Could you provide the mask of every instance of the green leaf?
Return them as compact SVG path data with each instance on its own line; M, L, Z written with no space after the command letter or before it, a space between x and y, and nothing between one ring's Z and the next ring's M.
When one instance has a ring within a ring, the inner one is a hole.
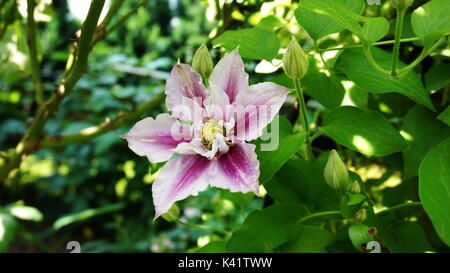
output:
M375 227L377 231L377 236L392 253L414 253L434 251L434 250L426 240L425 234L420 225L412 222L403 222L393 225L394 220L392 215L382 215L382 216L374 214L373 209L367 209L367 219L365 222L368 226Z
M0 240L0 253L3 253L8 252L8 248L13 239L15 234L16 234L17 226L18 225L17 220L8 213L0 212L0 229L1 233Z
M358 20L361 17L352 13L342 1L338 0L304 0L301 2L301 6L314 12L325 15L332 19L335 23L351 31L359 37L364 38L361 26L359 25ZM352 1L353 3L356 1Z
M226 31L221 35L212 41L214 46L221 46L230 51L231 51L237 48L241 56L245 58L261 60L264 59L270 61L276 56L280 47L280 42L274 32L264 28L257 27L253 28L249 28L237 30L230 30Z
M14 206L9 209L10 213L17 218L24 220L38 222L42 221L43 217L43 215L39 210L34 207L28 206L20 205L18 206Z
M438 144L450 135L450 128L443 123L436 119L436 114L430 111L424 107L416 104L416 106L412 107L406 115L400 132L408 143L409 148L403 151L404 169L403 176L406 180L418 175L420 164L425 156L431 148Z
M299 229L298 220L307 214L303 206L273 205L262 210L252 212L246 219L240 228L233 233L227 244L226 250L234 252L271 252L275 248L288 241L292 240L297 236Z
M419 174L419 194L425 210L430 217L437 232L443 241L450 247L450 173L450 137L449 137L431 150L424 158L420 167Z
M450 126L450 106L449 106L442 112L441 112L437 118L438 119L445 123L449 126Z
M306 30L313 40L317 41L320 38L330 34L340 32L345 28L336 24L332 19L327 16L314 12L305 8L302 3L299 7L295 12L295 16L299 24ZM361 1L356 2L352 0L344 0L343 4L348 11L359 14L363 7L363 2Z
M377 70L368 62L366 57L361 49L346 49L339 57L335 65L335 69L339 69L346 73L350 80L361 87L370 92L377 93L386 93L395 92L406 96L418 103L427 107L431 110L435 109L429 97L429 93L425 90L419 77L414 71L412 71L399 79L396 79L382 73ZM372 53L379 65L385 69L390 69L392 58L391 54L372 46ZM399 69L406 65L400 62L399 63Z
M322 126L320 129L332 138L338 143L348 148L362 153L366 155L371 155L382 156L398 152L406 148L407 146L405 141L396 129L391 125L387 119L377 112L363 110L350 106L344 106L335 109L327 115Z
M326 184L323 174L327 158L308 161L299 159L291 159L282 167L275 177L264 185L267 191L269 196L273 198L276 202L283 204L305 204L310 206L315 210L331 210L336 208L339 204L335 191Z
M364 195L362 194L350 194L349 201L347 203L348 206L356 205L360 203L364 200L366 199Z
M379 40L385 36L388 33L389 29L389 22L383 17L378 17L368 21L364 24L363 29L363 34L366 39L369 43L373 43Z
M257 26L257 27L264 28L269 30L273 30L275 28L282 26L283 24L277 16L273 15L269 15L261 19Z
M429 46L439 37L445 34L450 32L450 17L448 16L450 13L450 6L448 0L433 0L416 9L413 13L411 18L411 22L414 33L424 42L425 46Z
M440 89L444 87L448 84L450 83L450 64L444 63L439 63L426 72L425 77L425 86L427 91L439 90Z
M368 232L369 228L368 226L361 224L357 224L359 225L353 225L349 228L348 233L350 239L353 245L357 250L362 252L366 250L365 246L368 242L373 241L373 239L369 234Z
M324 106L331 109L340 105L341 105L343 99L345 94L345 90L341 83L339 78L334 75L335 74L328 75L324 72L319 71L316 60L312 58L310 58L309 68L307 73L301 82L303 87L304 92L312 97Z
M81 222L89 219L95 216L96 216L116 211L123 209L126 205L123 203L116 203L118 204L113 204L98 208L89 209L76 213L61 217L56 220L53 225L53 229L57 230L68 225L78 222Z
M298 234L296 238L280 246L277 250L283 253L325 253L327 252L325 248L328 245L333 241L333 234L330 232L321 228L313 226L301 226Z
M256 149L257 157L260 163L260 175L259 180L261 184L271 179L275 173L279 170L290 157L301 148L305 141L306 137L305 132L300 132L296 134L292 134L292 127L290 123L286 118L279 116L279 131L275 126L274 121L270 124L267 131L271 133L270 141L264 141L260 139L256 141L257 147ZM264 134L261 138L265 138ZM265 149L270 149L267 151L263 150Z

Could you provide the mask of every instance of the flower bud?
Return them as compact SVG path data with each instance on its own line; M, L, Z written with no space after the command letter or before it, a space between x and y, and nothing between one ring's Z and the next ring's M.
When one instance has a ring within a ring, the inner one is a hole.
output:
M192 65L193 69L199 73L202 77L203 79L207 79L212 72L213 70L213 64L212 59L207 48L203 43L197 50L193 58Z
M412 5L414 1L415 0L390 0L391 5L396 9L405 9Z
M340 158L337 152L333 149L330 153L328 159L324 172L324 177L327 184L331 187L335 189L346 189L348 182L348 173L345 165Z
M180 211L177 205L176 204L172 204L174 205L169 209L169 211L161 215L162 218L169 222L171 222L177 220L179 216Z
M302 50L301 47L293 36L292 39L288 45L286 51L282 60L283 66L284 72L285 70L286 75L292 79L300 79L304 77L307 72L309 63L307 57Z
M354 194L359 194L361 192L361 188L358 182L356 181L354 181L351 185L349 191Z

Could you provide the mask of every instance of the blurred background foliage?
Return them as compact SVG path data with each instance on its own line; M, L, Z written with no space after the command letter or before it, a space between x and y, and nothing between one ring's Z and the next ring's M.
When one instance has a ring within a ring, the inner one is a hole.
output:
M50 150L44 149L28 156L10 180L0 184L0 252L68 252L65 245L70 241L80 241L83 252L170 252L193 251L222 236L212 231L184 226L161 219L153 220L154 212L151 194L151 185L161 164L152 164L144 157L135 156L119 136L129 130L132 124L127 124L89 142ZM225 31L258 25L274 32L284 49L294 33L305 49L315 48L314 42L295 20L294 11L299 1L223 0L150 0L123 24L95 46L89 58L89 70L78 82L73 93L63 101L56 115L45 126L45 135L62 135L76 132L114 117L121 111L128 110L162 92L170 69L178 60L190 63L198 46L205 42L211 48L211 41ZM17 144L36 110L25 36L26 0L1 0L0 46L0 150L5 150ZM74 33L79 29L89 6L89 0L37 0L38 41L44 85L47 95L52 93L65 67ZM196 197L180 201L181 220L231 231L240 226L251 211L262 208L272 201L269 197L235 193L211 188ZM360 157L356 152L345 150L353 171L361 176L374 200L382 206L391 206L407 200L417 200L417 178L401 183L401 153L381 158ZM414 105L411 100L397 94L370 94L363 90L345 83L345 79L340 77L345 89L339 96L342 103L379 111L398 127L405 113ZM271 62L245 59L251 83L270 80L292 87L280 68L280 57L276 56ZM343 31L320 41L319 49L354 43L351 33ZM324 98L319 102L309 97L310 121L317 122L324 105L331 108L334 102ZM392 21L395 13L389 5L365 8L364 16L384 16ZM440 60L448 57L448 52L428 58L423 66L424 72L437 65L449 65ZM435 249L446 249L429 224L425 228ZM294 98L291 97L281 112L291 120L295 120ZM317 151L335 148L331 140L322 137L316 144ZM403 49L402 59L407 62L418 49L412 43ZM126 1L118 12L121 16L131 10L138 1ZM348 243L335 244L336 251L357 251ZM154 116L166 110L164 104L141 117ZM216 62L222 53L217 47L210 51ZM312 67L319 70L320 55L315 54ZM405 25L405 37L414 36L409 25ZM429 89L438 89L446 84L444 75L437 78L445 83ZM324 56L331 64L336 53ZM393 23L388 37L393 38Z

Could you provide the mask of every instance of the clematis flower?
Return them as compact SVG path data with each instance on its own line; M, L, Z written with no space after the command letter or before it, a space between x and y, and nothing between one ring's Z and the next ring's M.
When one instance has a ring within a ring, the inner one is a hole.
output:
M146 156L152 163L168 161L161 169L152 187L153 200L157 217L169 210L174 203L191 195L196 195L210 186L227 189L233 192L258 192L259 184L259 163L255 151L255 145L248 142L261 136L266 125L271 122L285 101L290 90L274 83L266 82L248 86L248 75L244 70L244 64L236 49L220 60L210 76L208 89L203 85L201 76L187 64L176 64L166 82L166 105L171 114L160 114L155 119L148 117L136 123L128 133L123 136L128 142L129 148L140 156Z

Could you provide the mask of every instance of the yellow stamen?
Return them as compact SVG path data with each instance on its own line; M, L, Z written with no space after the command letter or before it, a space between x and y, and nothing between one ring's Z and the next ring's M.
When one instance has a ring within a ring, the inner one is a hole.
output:
M202 129L201 135L202 141L202 143L206 149L211 150L212 148L213 141L214 141L216 137L216 133L219 133L223 135L224 131L223 127L218 125L218 124L215 120L211 119L210 119L205 122L205 123Z

